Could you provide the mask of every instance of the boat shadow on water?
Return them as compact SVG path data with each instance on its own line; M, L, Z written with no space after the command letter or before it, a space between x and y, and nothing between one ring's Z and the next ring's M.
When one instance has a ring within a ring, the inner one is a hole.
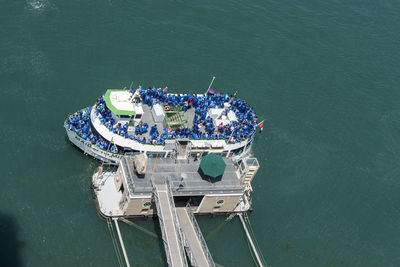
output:
M16 220L12 217L1 212L0 213L0 249L2 257L2 261L1 266L12 266L16 267L23 266L21 256L20 250L23 245L23 242L18 240L17 229L17 224Z

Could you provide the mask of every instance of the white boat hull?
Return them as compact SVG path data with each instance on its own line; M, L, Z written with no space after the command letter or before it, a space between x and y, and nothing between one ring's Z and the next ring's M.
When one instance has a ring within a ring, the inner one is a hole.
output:
M86 154L91 156L103 162L108 163L115 165L118 165L120 160L122 157L122 155L113 153L111 152L100 149L99 147L85 140L84 140L78 136L72 131L68 129L66 129L67 134L70 141L76 146L80 149Z

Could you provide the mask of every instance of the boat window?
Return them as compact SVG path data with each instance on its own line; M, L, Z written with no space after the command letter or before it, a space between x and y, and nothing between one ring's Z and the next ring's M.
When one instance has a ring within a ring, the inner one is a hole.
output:
M145 207L147 207L151 206L151 202L146 202L142 205Z
M136 114L135 119L141 119L142 115L143 114Z
M222 205L224 202L224 200L220 199L222 200L218 200L217 203L217 205Z

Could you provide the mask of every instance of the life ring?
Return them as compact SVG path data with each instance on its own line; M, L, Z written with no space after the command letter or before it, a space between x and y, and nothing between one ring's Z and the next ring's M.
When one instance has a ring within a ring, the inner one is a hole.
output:
M170 106L168 105L164 107L165 112L166 111L170 111Z

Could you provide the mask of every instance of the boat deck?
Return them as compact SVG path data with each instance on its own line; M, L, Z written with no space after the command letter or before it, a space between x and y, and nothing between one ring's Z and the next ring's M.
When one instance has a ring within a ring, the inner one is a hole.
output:
M148 140L152 139L151 138L150 133L150 127L154 125L156 125L158 130L160 134L162 133L164 128L166 127L163 122L155 122L152 113L151 107L145 104L142 105L143 111L142 122L147 124L149 125L149 129L146 133L139 135L135 135L134 130L132 134L136 136L144 137ZM195 115L195 111L194 107L189 109L183 113L183 115L188 117L188 127L190 130L193 126L193 120ZM199 132L205 133L204 129L203 131Z
M122 160L127 179L130 195L147 195L152 192L152 187L151 178L155 179L166 178L170 181L174 196L185 195L224 194L239 194L243 193L243 184L239 178L235 168L233 160L228 158L224 158L226 165L225 171L222 177L210 180L200 175L199 170L200 160L196 161L192 159L188 160L177 160L169 158L148 158L147 172L142 176L138 176L134 168L132 159L125 158Z
M115 173L111 172L104 172L102 180L101 191L94 191L97 197L99 209L101 213L105 216L119 216L124 215L120 208L119 205L122 195L121 191L117 191L115 187L114 179Z

